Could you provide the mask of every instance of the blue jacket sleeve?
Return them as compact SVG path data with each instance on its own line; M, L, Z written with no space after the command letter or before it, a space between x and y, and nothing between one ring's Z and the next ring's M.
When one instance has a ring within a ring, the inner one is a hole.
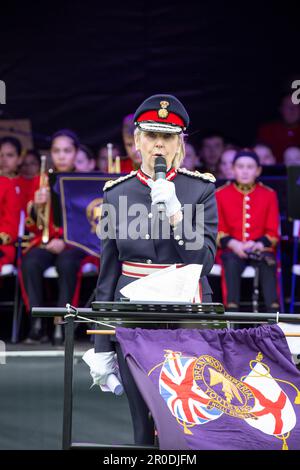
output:
M102 240L102 247L100 261L100 270L96 290L96 300L103 301L113 301L116 287L120 274L121 270L118 251L115 238L109 236ZM114 347L110 340L109 336L95 335L95 352L105 352L112 351ZM113 215L108 212L102 214L101 223L107 223L108 227L107 228L110 232L114 232L113 221ZM108 194L104 192L103 204L103 208L105 204L109 204Z

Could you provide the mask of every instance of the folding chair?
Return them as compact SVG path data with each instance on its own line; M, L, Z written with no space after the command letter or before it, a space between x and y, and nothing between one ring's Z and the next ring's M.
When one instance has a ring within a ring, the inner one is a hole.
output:
M252 266L246 266L241 275L242 279L255 279L256 272L254 267ZM212 269L210 273L209 272L209 276L217 277L221 278L222 272L222 266L219 264L214 264ZM258 293L256 295L258 298ZM256 310L255 308L254 306L254 310Z

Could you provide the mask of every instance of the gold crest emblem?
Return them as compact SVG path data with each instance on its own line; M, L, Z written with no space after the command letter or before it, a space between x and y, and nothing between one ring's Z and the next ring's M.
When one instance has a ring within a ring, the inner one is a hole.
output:
M168 110L166 109L169 105L169 102L167 101L161 101L160 103L161 109L158 110L158 116L163 119L167 118L169 114Z
M101 218L102 208L103 199L102 198L98 198L91 201L86 208L86 216L91 226L91 233L96 233L96 230Z

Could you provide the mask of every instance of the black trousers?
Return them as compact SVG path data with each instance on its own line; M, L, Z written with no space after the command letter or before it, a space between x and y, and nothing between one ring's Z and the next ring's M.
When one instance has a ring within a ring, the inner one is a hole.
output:
M44 305L43 290L43 273L49 266L56 266L59 276L58 288L59 292L57 304L60 307L64 307L67 302L71 302L75 290L77 279L77 273L80 267L81 260L87 255L81 250L74 247L65 249L62 253L57 255L53 254L42 248L33 248L22 258L22 274L25 287L29 300L30 308Z
M136 445L148 445L152 446L154 443L154 424L152 419L149 415L149 410L136 384L124 357L120 345L116 340L115 345L119 366L119 368L123 384L127 397L131 414L134 433L134 440ZM203 295L203 302L211 302L212 300L211 295Z
M133 378L122 352L120 344L117 341L115 345L118 360L119 368L123 384L128 400L132 420L134 435L134 440L136 445L147 445L151 446L154 445L154 424L152 418L150 417L149 410Z
M222 260L224 268L227 291L227 305L233 303L238 306L240 302L241 275L245 267L252 263L247 260L239 258L234 252L224 252L222 255ZM270 265L264 260L256 262L259 270L259 280L265 304L268 311L274 311L274 304L278 304L276 273L276 261L274 256L274 264Z

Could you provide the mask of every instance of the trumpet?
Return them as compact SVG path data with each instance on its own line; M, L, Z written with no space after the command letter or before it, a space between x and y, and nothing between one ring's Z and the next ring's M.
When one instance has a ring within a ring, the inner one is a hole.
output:
M42 231L42 243L46 245L49 241L49 228L50 210L51 202L50 197L45 204L39 205L37 212L37 225L38 229ZM43 154L41 157L40 180L39 189L45 188L48 189L49 187L48 180L48 176L46 170L46 165L47 157Z

